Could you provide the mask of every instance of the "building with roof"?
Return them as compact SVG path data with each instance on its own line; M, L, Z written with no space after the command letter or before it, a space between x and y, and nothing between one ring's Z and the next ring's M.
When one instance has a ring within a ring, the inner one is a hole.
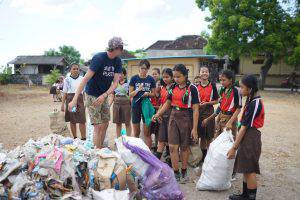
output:
M12 61L8 62L9 65L13 65L13 70L15 74L21 74L25 75L36 74L49 74L54 68L58 69L63 74L66 66L66 62L63 56L50 56L38 55L36 56L18 56L14 59Z
M200 67L204 65L209 66L211 73L211 80L216 81L218 76L218 72L222 67L223 69L224 59L220 59L215 55L206 55L203 50L204 46L208 43L205 39L198 35L185 35L180 37L175 40L159 40L153 44L149 46L146 50L146 57L150 62L151 66L150 71L154 68L158 68L161 70L164 68L173 68L175 64L181 63L185 65L189 70L189 79L193 80L194 77L198 75ZM138 73L139 69L138 64L142 58L128 58L122 60L127 63L127 68L129 77L134 75Z
M58 69L62 75L63 74L64 74L67 64L63 56L49 56L39 55L33 56L29 55L31 56L18 56L14 59L6 64L11 65L12 65L13 73L11 76L11 83L26 84L31 82L38 85L45 84L45 79L46 75L50 74L52 69Z

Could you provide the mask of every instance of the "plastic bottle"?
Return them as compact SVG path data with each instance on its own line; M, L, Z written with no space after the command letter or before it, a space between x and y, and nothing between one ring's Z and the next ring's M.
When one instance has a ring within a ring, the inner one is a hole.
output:
M86 130L87 134L87 138L85 143L85 147L88 149L92 149L94 147L93 140L93 135L94 129L91 123L90 124L90 120L88 116L87 119L87 129L86 127L87 131Z
M121 136L126 136L127 134L126 129L122 129L121 132Z

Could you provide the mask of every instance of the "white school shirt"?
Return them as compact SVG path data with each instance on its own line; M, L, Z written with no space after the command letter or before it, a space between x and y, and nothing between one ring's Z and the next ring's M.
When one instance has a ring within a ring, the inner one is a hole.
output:
M64 79L63 92L64 93L68 94L72 93L76 93L76 91L83 78L82 76L78 76L78 78L74 79L73 77L69 76L68 76Z

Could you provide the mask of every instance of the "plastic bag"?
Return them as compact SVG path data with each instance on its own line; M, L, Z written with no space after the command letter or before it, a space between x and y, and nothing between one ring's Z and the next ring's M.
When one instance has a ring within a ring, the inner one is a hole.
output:
M136 146L130 145L128 142L123 144L134 153L138 155L144 162L149 164L150 166L142 178L141 189L140 188L141 193L146 199L150 200L154 199L167 200L179 200L184 199L183 194L180 190L175 178L173 170L169 166L158 159L150 152L142 149Z
M128 166L132 165L132 169L135 174L139 176L143 176L146 172L149 167L149 164L145 162L137 155L133 153L127 148L124 146L123 141L136 146L145 150L146 151L150 152L150 150L146 144L144 143L142 139L133 137L126 136L122 136L115 140L118 152L121 156L121 157Z
M129 191L127 190L120 191L113 189L105 189L107 190L98 191L92 190L92 193L93 199L98 200L129 200Z
M235 159L227 160L227 154L230 148L232 148L234 142L233 137L231 131L226 131L224 130L210 145L209 149L202 168L202 173L200 178L197 183L196 188L199 190L225 190L231 188L231 180L233 171L234 163Z
M147 127L149 127L152 121L152 118L155 112L155 110L149 99L150 98L144 98L142 101L142 112L145 119L145 124L146 122Z
M14 181L12 188L11 187L12 195L15 197L19 197L19 195L23 187L25 187L25 185L29 184L33 184L32 182L28 180L27 176L25 175L26 174L22 172L18 174Z
M70 132L68 130L67 123L65 122L65 118L63 113L58 111L59 110L55 109L49 114L50 122L50 128L53 133L61 135L66 135Z

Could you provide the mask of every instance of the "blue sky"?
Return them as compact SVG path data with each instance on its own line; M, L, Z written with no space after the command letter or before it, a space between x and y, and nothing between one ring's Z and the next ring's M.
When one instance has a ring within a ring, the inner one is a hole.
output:
M197 8L194 0L84 0L0 0L0 65L4 65L18 55L39 55L49 48L56 48L62 44L72 45L79 50L84 59L90 58L94 53L105 50L108 39L114 36L121 36L128 45L126 48L132 50L140 48L146 48L157 40L166 39L173 39L185 34L200 34L200 32L207 29L207 24L204 19L210 13L204 12Z

